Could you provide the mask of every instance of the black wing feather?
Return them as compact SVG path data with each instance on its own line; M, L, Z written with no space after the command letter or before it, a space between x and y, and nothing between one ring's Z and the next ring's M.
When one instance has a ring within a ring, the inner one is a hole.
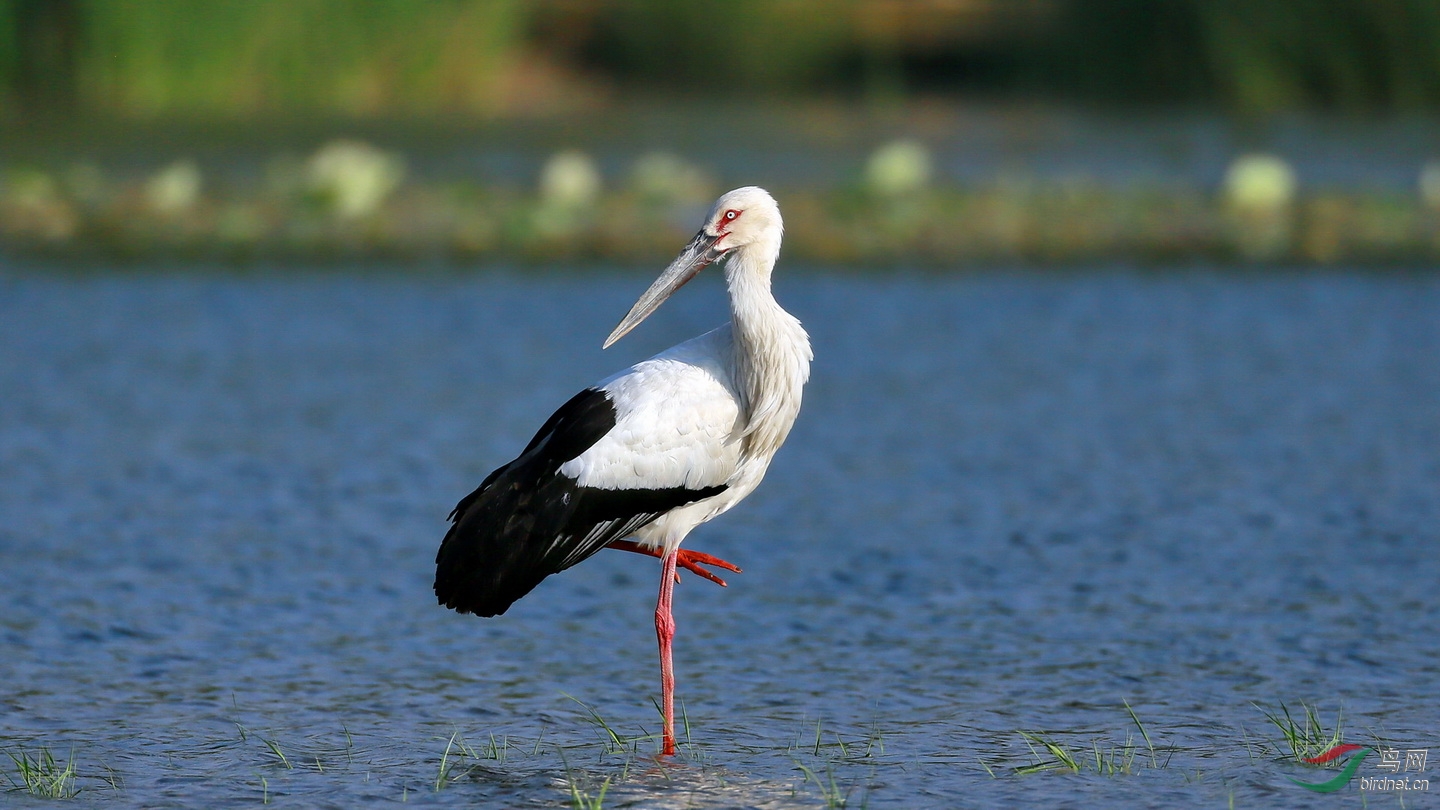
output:
M627 536L674 508L721 493L725 485L698 489L683 488L616 490L582 487L559 471L559 467L585 452L616 426L616 411L605 392L588 388L568 401L548 419L518 458L491 473L476 490L460 501L449 517L454 522L438 550L435 590L439 603L460 612L486 616L500 615L548 576L577 564L614 541Z

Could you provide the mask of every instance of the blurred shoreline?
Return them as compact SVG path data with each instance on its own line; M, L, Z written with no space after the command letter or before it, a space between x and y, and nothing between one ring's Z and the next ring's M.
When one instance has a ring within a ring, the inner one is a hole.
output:
M265 125L45 119L0 125L0 255L85 264L176 259L220 262L398 260L655 262L692 231L717 193L740 184L763 184L780 198L787 218L786 256L796 261L874 265L897 263L945 267L1014 262L1044 265L1093 262L1416 265L1440 259L1440 141L1435 119L1419 116L1370 119L1294 115L1246 120L1190 111L1109 113L1020 104L970 104L924 99L878 105L813 99L793 104L748 105L661 100L637 101L584 115L475 120L272 121Z

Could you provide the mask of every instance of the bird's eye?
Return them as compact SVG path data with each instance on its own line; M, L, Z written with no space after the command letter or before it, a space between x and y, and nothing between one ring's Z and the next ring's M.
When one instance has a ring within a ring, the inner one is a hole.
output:
M723 218L726 222L735 220L739 216L740 211L733 209L727 210L723 216Z

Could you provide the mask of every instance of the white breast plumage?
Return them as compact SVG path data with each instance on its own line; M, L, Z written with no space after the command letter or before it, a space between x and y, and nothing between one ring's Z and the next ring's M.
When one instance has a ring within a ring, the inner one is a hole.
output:
M681 487L696 489L725 484L738 467L741 448L739 439L740 415L738 397L728 383L722 359L729 343L727 326L677 346L596 385L611 398L616 410L616 427L583 454L561 466L560 472L575 479L580 486L608 489L660 488Z

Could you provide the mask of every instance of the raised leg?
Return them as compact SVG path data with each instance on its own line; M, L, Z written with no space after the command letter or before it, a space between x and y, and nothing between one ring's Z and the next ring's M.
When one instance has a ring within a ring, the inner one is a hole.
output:
M705 553L681 549L676 552L678 566L724 587L728 584L717 575L698 566L706 565L727 570L736 573L741 573L740 568L724 560ZM619 550L632 552L654 557L661 558L663 553L660 549L642 546L632 541L621 540L610 543L608 547ZM675 579L678 583L678 572Z
M672 653L672 642L675 632L675 623L672 610L673 592L677 576L676 570L678 554L672 553L662 557L662 575L655 617L655 623L660 656L661 669L663 718L664 725L661 756L673 756L675 752L673 709L674 677Z

